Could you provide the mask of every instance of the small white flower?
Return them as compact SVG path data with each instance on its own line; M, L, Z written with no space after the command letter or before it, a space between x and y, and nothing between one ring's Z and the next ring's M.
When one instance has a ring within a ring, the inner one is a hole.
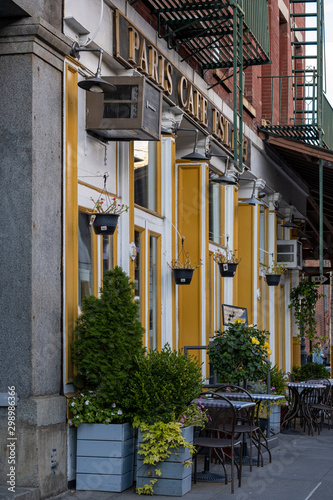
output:
M122 413L123 413L121 409L119 409L117 413L119 414L117 415L122 415Z
M112 406L112 408L115 408L116 407L116 403L113 403Z
M83 393L79 394L83 397L84 397L84 394Z
M87 400L86 402L85 400L85 405L89 405L89 400Z
M107 423L111 421L108 417L106 420Z
M75 402L72 402L71 405L73 408L75 406Z

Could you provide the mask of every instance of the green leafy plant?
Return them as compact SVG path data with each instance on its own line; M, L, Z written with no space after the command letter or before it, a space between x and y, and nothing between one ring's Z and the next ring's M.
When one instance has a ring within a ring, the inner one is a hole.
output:
M92 211L94 213L117 214L119 215L129 210L129 206L120 203L120 200L114 197L110 198L109 196L105 196L105 198L101 197L95 202L93 198L89 198L94 202L94 207Z
M186 409L193 399L201 393L203 385L201 366L196 357L185 354L180 350L174 352L167 343L161 350L150 350L144 357L140 357L137 361L137 370L131 374L127 399L129 407L133 408L133 415L148 423L175 421Z
M192 264L191 262L190 253L185 251L183 256L177 259L172 259L168 265L171 269L195 269L203 265L201 258L199 262L199 263Z
M264 263L260 263L260 265L262 269L265 274L274 275L280 275L284 274L287 270L286 264L282 262L277 262L273 260L270 265L268 265Z
M323 377L327 378L329 374L328 370L326 368L323 364L310 362L300 367L296 365L292 367L291 379L296 382L301 382L313 377Z
M318 336L316 331L317 323L315 317L315 312L316 304L319 298L325 296L319 293L318 286L313 282L302 279L298 286L293 288L291 292L291 303L288 308L293 308L294 312L295 321L299 329L298 338L300 342L303 335L311 341L318 339L322 340L321 336Z
M78 318L72 345L73 358L77 371L74 381L79 394L93 391L94 403L100 411L110 410L113 420L119 421L119 415L112 415L112 407L122 408L124 420L126 415L124 406L125 396L128 392L129 373L133 373L137 366L137 360L145 353L142 344L142 335L144 331L138 319L138 303L134 301L133 284L121 268L117 267L107 272L99 298L93 296L85 297L82 306L82 313ZM87 415L85 407L79 404L80 398L76 402L76 416L84 419ZM79 407L83 410L80 416Z
M208 351L210 362L218 376L220 382L228 382L238 384L245 380L259 380L266 376L269 365L266 361L271 352L268 341L269 332L265 330L258 330L254 325L245 326L242 320L237 319L234 323L231 323L225 331L218 330L211 345L209 346Z
M101 423L105 424L114 423L122 423L124 417L123 410L116 403L112 403L111 407L105 407L103 400L100 402L99 395L93 391L79 393L72 398L69 405L72 416L72 422L76 427L81 423Z
M145 441L140 447L138 453L144 455L144 463L153 467L156 476L161 475L157 465L168 457L172 449L183 445L193 451L192 446L185 441L181 433L181 428L190 425L202 425L206 417L203 407L197 409L190 402L202 393L203 382L200 364L196 357L189 356L181 351L173 351L167 343L161 351L151 350L137 360L137 370L131 373L128 395L126 401L126 406L132 409L134 421L134 426L140 426ZM153 494L153 487L157 480L154 476L149 484L138 490L138 494Z
M219 251L214 253L213 256L213 260L218 263L232 263L236 264L240 263L242 259L236 256L237 249L233 250L229 250L228 247L224 247L223 251Z

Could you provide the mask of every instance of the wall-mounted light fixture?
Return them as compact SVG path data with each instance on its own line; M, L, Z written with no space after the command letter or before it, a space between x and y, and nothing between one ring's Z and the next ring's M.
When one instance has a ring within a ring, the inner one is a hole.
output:
M238 177L237 175L236 179L227 176L226 173L228 169L229 163L229 156L225 155L214 154L210 154L210 159L213 157L225 158L226 159L225 163L225 167L223 175L210 178L210 182L219 183L219 184L236 185L238 184Z
M256 179L246 178L240 178L239 181L244 181L253 182L253 188L252 193L250 198L242 200L238 203L243 204L248 204L253 206L258 205L264 205L264 204L259 198L263 198L266 194L263 190L258 193L258 198L255 196Z
M299 227L294 221L294 215L291 215L290 220L280 226L288 228L294 229L292 228L299 229Z
M198 131L197 129L187 128L180 128L176 127L174 131L174 133L178 134L178 131L182 131L195 132L195 140L194 147L192 153L190 153L182 157L181 158L181 159L190 160L200 160L200 161L210 159L198 152L197 144L198 142Z
M74 58L79 59L80 52L84 51L95 52L99 52L99 57L97 69L95 76L81 81L77 85L84 90L96 93L111 93L117 90L116 86L106 81L101 78L101 68L103 49L94 49L90 48L82 47L76 42L74 42L71 49L70 55Z

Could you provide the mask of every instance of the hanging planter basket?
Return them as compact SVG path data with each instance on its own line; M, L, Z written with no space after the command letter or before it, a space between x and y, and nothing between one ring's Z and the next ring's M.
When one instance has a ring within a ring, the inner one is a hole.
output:
M191 282L194 270L195 269L187 268L174 268L172 269L173 273L173 276L176 284L179 285L189 285Z
M219 267L220 275L223 277L234 277L235 274L237 269L238 263L218 263Z
M266 281L268 286L275 286L279 285L281 277L281 275L270 274L266 274Z
M95 234L100 235L111 235L115 232L119 218L119 214L98 213L93 215L94 219L92 223Z

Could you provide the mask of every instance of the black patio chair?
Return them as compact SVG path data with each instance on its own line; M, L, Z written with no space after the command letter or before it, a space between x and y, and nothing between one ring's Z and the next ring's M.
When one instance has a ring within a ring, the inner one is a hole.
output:
M238 412L238 418L235 432L237 436L241 435L245 437L248 434L250 446L250 455L249 459L250 471L252 471L253 459L253 446L255 446L257 450L257 466L263 466L263 457L261 448L263 447L268 453L269 463L271 463L272 458L267 439L260 428L259 421L260 401L255 401L250 393L245 389L239 386L232 384L223 384L213 391L216 393L228 393L228 398L233 399L236 397L237 393L241 395L241 400L247 400L256 403L256 406L252 408L244 408ZM232 396L234 392L236 395Z
M223 467L225 478L225 484L228 484L228 476L225 464L230 463L231 467L231 493L234 493L234 468L236 465L239 488L241 485L241 479L243 450L242 439L235 439L235 428L238 416L237 411L231 401L225 397L209 392L200 395L200 400L208 412L210 418L205 428L195 433L194 442L196 449L194 456L194 484L197 480L197 461L198 453L204 449L209 449L209 461L212 462L213 458L219 461ZM235 462L235 448L239 446L240 463Z

